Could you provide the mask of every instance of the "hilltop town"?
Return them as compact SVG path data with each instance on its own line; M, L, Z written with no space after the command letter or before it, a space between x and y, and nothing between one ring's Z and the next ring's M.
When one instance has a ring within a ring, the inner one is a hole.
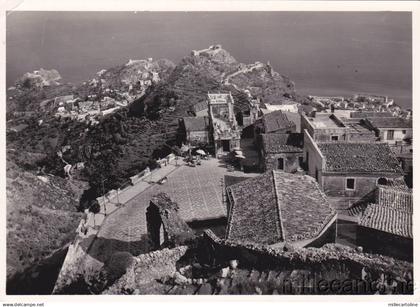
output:
M131 60L123 67L101 71L91 80L58 95L40 99L24 108L11 108L8 114L8 163L16 173L8 182L8 192L18 180L39 180L42 188L53 185L56 177L73 187L88 182L90 186L81 197L79 190L66 200L66 211L73 200L79 218L69 239L60 238L65 248L55 275L49 273L50 285L37 289L32 286L47 273L30 266L22 266L19 274L11 269L8 293L108 294L407 294L413 292L413 138L412 111L404 109L384 93L370 94L355 93L352 97L301 96L296 92L292 80L274 71L269 63L240 64L218 44L205 49L193 51L176 66L165 60ZM10 102L27 93L27 87L61 91L58 72L47 73L42 70L23 76L10 91ZM17 210L10 210L8 225L8 241L20 231L10 226L20 218ZM8 209L20 201L9 192ZM11 258L8 250L8 264L20 267ZM36 127L44 132L43 136L30 130ZM27 177L20 177L16 169L23 169ZM36 205L28 204L25 212ZM51 137L51 126L57 135ZM340 286L330 287L334 280ZM29 286L18 289L22 282Z

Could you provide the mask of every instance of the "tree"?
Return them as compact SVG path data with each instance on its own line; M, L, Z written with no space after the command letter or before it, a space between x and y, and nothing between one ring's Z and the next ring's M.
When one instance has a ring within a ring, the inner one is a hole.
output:
M98 201L96 200L94 200L91 204L89 208L89 212L93 213L95 215L100 212L100 206ZM95 216L94 219L94 226L96 226Z

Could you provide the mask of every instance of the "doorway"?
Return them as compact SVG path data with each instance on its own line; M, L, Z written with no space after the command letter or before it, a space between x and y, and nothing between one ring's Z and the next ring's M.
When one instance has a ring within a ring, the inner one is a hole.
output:
M282 158L278 158L278 169L280 170L284 170L284 159Z
M224 152L229 152L230 150L230 140L223 140L221 141L222 143L222 148Z

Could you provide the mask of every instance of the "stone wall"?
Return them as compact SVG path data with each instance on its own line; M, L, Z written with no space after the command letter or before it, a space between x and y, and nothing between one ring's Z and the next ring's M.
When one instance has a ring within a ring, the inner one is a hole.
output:
M305 164L307 168L308 174L309 175L317 179L322 189L321 173L325 162L321 153L318 147L309 134L308 130L304 130L304 158ZM315 177L318 172L318 178Z
M325 172L322 176L322 182L323 190L327 196L335 197L352 198L360 198L375 190L377 186L378 179L382 177L386 178L390 178L390 174L383 174L363 175L355 175L325 174ZM346 189L346 178L355 178L355 190L350 190Z
M186 135L187 142L192 144L193 145L199 144L202 143L209 143L209 132L207 131L189 131L191 132L187 132L187 137Z
M244 265L263 270L276 268L280 269L288 267L308 269L308 268L313 270L322 266L337 265L344 264L350 272L350 277L354 279L358 279L362 278L363 270L368 271L374 276L378 277L383 273L397 280L401 280L403 276L412 276L413 268L412 263L394 259L386 256L367 254L346 246L334 244L329 244L325 245L321 248L292 248L286 251L274 250L268 247L253 245L243 245L236 243L223 240L214 235L210 230L205 233L205 238L211 247L207 252L215 258L217 262L225 262L231 259L236 259Z
M357 244L363 247L365 251L377 254L385 255L408 261L413 261L413 241L412 239L399 236L389 233L361 226L358 226L357 231Z
M275 170L279 169L278 166L278 160L279 158L283 158L284 164L284 171L289 173L296 172L298 169L300 165L299 164L299 160L300 156L303 160L303 152L298 152L294 153L270 153L266 154L265 159L265 169L266 171L271 170Z
M156 286L151 289L147 287L148 284L153 283L160 279L170 276L177 271L176 265L179 260L185 255L188 250L188 246L179 246L172 249L167 249L167 248L135 257L135 264L127 270L126 274L122 277L108 289L101 294L121 294L125 293L130 294L164 294L157 292L155 293L153 289L157 288Z

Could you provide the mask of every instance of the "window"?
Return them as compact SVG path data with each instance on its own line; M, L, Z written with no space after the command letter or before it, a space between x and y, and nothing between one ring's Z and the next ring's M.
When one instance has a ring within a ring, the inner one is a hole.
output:
M353 178L346 178L346 189L349 190L355 190L355 179Z
M332 135L331 138L332 141L338 141L339 137L336 135Z
M387 179L382 177L377 180L377 184L382 185L386 185L387 183Z
M317 167L315 170L315 178L318 183L319 181L318 177L319 173Z
M406 134L406 130L402 130L402 134Z
M278 169L280 170L284 170L284 160L283 158L279 158L278 161Z
M387 135L387 140L393 140L394 138L394 130L388 130Z

